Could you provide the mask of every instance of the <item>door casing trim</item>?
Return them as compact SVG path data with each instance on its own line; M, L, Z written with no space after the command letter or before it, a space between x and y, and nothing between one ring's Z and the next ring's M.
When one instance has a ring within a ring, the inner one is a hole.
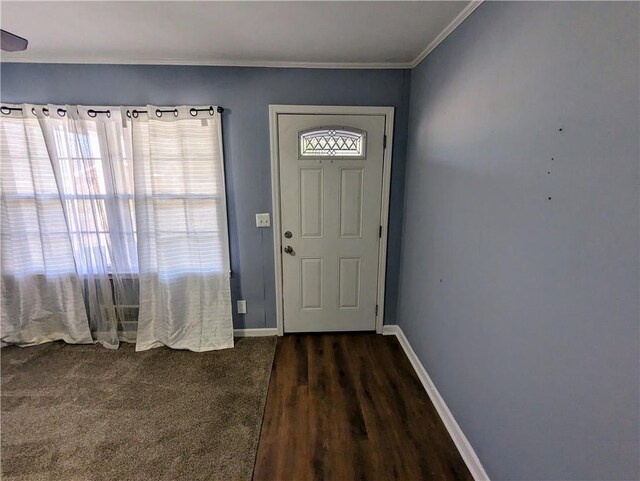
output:
M271 160L271 176L274 258L277 332L280 337L284 334L283 282L282 265L281 217L280 206L280 181L278 131L278 115L285 114L311 115L315 114L342 115L385 115L385 123L386 147L383 154L383 170L380 221L382 228L379 250L377 292L376 296L378 308L375 325L377 334L381 334L384 326L386 265L387 259L388 228L391 178L394 117L395 107L354 106L276 105L269 105L270 150Z

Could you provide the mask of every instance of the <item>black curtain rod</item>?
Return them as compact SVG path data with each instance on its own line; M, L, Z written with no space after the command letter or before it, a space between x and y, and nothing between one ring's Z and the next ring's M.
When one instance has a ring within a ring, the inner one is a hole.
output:
M198 112L209 112L212 116L214 113L214 109L212 105L208 108L201 109L191 108L189 111L193 117L197 116ZM178 115L178 108L174 109L156 109L155 113L157 117L162 117L163 113L173 113L176 118ZM146 114L149 112L145 110L138 110L134 109L126 112L127 117L131 118L132 117L137 118L141 114ZM225 109L219 106L216 108L218 113L222 113Z
M91 117L95 117L99 114L106 114L110 119L111 115L111 110L100 110L88 109L87 114ZM193 117L197 116L198 112L209 112L212 116L214 113L213 105L208 108L201 109L191 108L189 112ZM157 117L162 117L163 113L173 113L176 118L178 115L178 109L156 109L155 113ZM23 111L23 109L19 107L13 107L1 106L0 111L2 114L7 115L14 111ZM134 110L131 111L127 110L126 115L130 118L132 117L137 118L142 113L149 113L145 110ZM58 108L57 113L63 117L66 113L66 109ZM45 115L49 115L49 111L45 106L41 109ZM225 109L219 106L216 109L218 113L222 113ZM32 108L32 113L35 114L35 107Z

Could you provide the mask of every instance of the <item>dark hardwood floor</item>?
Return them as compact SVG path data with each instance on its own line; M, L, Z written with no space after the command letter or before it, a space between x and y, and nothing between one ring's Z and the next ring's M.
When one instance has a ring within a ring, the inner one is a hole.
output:
M288 335L278 339L254 473L254 481L359 480L473 480L468 470L395 336L384 336L372 334Z

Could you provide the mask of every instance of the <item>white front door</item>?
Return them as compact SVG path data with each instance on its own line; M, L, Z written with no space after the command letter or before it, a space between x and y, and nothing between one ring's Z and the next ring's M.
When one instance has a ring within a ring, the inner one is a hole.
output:
M278 119L282 260L284 332L358 331L375 330L382 187L385 123L385 115L311 115L279 114Z

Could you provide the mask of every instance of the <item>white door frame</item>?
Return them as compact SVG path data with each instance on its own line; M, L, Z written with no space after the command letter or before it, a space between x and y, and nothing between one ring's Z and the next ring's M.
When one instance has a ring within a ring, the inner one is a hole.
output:
M362 115L385 115L385 128L386 146L383 156L382 200L381 204L380 223L382 229L379 251L377 299L378 311L376 317L376 332L381 335L384 322L384 307L389 209L393 138L394 107L344 106L281 105L269 105L270 148L271 154L271 176L275 277L277 331L279 336L284 335L283 289L280 190L279 149L278 138L278 114L297 114Z

